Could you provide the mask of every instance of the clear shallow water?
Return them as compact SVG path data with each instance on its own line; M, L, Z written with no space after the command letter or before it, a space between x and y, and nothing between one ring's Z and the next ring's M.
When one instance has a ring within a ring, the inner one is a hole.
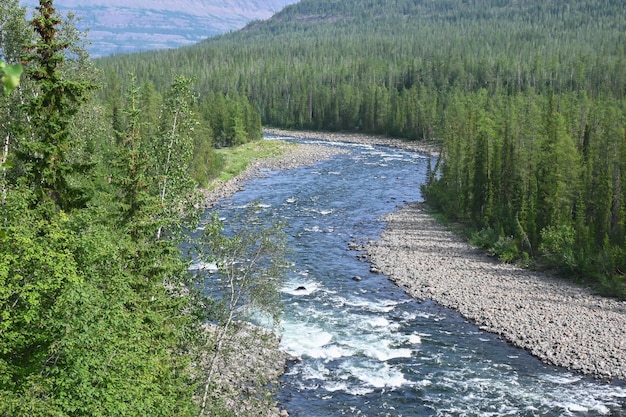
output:
M341 144L330 144L349 149L352 153L309 167L277 172L248 182L245 189L218 207L222 213L240 209L258 199L268 220L286 221L291 260L294 266L282 290L286 309L283 320L282 349L301 359L291 364L282 379L279 400L292 416L320 417L327 416L591 416L603 415L626 416L626 385L621 383L609 385L543 364L537 359L466 322L459 314L429 301L419 302L412 299L383 276L369 273L369 264L358 259L359 252L346 250L350 241L362 242L378 237L384 225L377 219L406 202L420 200L419 185L425 176L427 159L416 153L382 147ZM356 276L362 277L362 281L352 280Z

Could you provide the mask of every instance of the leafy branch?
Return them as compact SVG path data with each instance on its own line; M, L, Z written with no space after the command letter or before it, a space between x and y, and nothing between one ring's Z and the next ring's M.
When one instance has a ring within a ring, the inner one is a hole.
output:
M4 92L7 97L13 90L19 86L21 76L23 69L21 64L7 65L4 61L0 61L0 72L2 75L1 81L2 81Z

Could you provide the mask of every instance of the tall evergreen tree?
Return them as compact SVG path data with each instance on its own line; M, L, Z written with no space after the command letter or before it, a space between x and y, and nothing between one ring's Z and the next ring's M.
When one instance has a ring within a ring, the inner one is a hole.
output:
M31 100L28 107L32 125L32 137L24 142L17 155L29 177L29 183L35 192L36 204L48 207L48 210L67 210L84 207L89 197L85 192L74 184L71 178L71 174L86 174L90 166L86 166L80 161L72 161L69 154L76 145L70 134L69 126L72 118L78 110L78 105L87 99L89 91L96 87L90 82L64 79L60 69L66 59L64 55L69 45L58 41L58 32L61 21L54 8L52 1L41 0L37 9L39 13L32 19L32 25L38 36L37 43L28 46L29 53L23 58L26 65L26 76L37 83L39 91Z

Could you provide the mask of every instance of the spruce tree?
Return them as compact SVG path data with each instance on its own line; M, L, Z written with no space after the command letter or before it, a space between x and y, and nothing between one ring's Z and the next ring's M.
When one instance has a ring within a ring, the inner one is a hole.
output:
M69 156L73 148L77 146L70 133L71 118L77 113L79 105L87 99L89 91L94 89L95 85L87 81L65 79L61 72L61 68L66 59L65 54L70 44L59 41L58 37L61 20L54 9L52 0L41 0L31 24L38 35L37 42L27 47L28 52L24 59L27 77L35 82L39 90L31 100L27 108L31 118L32 128L31 136L17 152L18 159L23 165L29 179L29 184L35 192L35 205L45 206L50 210L68 210L84 207L89 197L84 190L77 187L71 180L72 174L86 174L91 165L77 161L72 161Z

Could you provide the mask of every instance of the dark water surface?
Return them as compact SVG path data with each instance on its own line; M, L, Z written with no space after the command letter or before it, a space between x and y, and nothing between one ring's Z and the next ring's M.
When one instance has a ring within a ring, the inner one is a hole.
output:
M350 153L310 167L268 173L267 177L255 179L246 184L246 189L223 203L218 209L223 213L243 208L258 199L268 220L286 221L290 252L289 257L294 266L283 289L285 309L281 347L301 360L290 365L282 379L279 400L292 417L355 416L626 416L626 387L623 383L607 384L543 364L537 359L466 322L457 312L443 308L432 302L416 302L383 276L369 273L369 263L358 259L359 252L347 250L349 242L377 239L384 225L379 218L406 202L420 200L419 184L425 179L427 160L424 155L392 148L334 143L329 145L349 149ZM362 277L362 281L352 280L356 276Z

